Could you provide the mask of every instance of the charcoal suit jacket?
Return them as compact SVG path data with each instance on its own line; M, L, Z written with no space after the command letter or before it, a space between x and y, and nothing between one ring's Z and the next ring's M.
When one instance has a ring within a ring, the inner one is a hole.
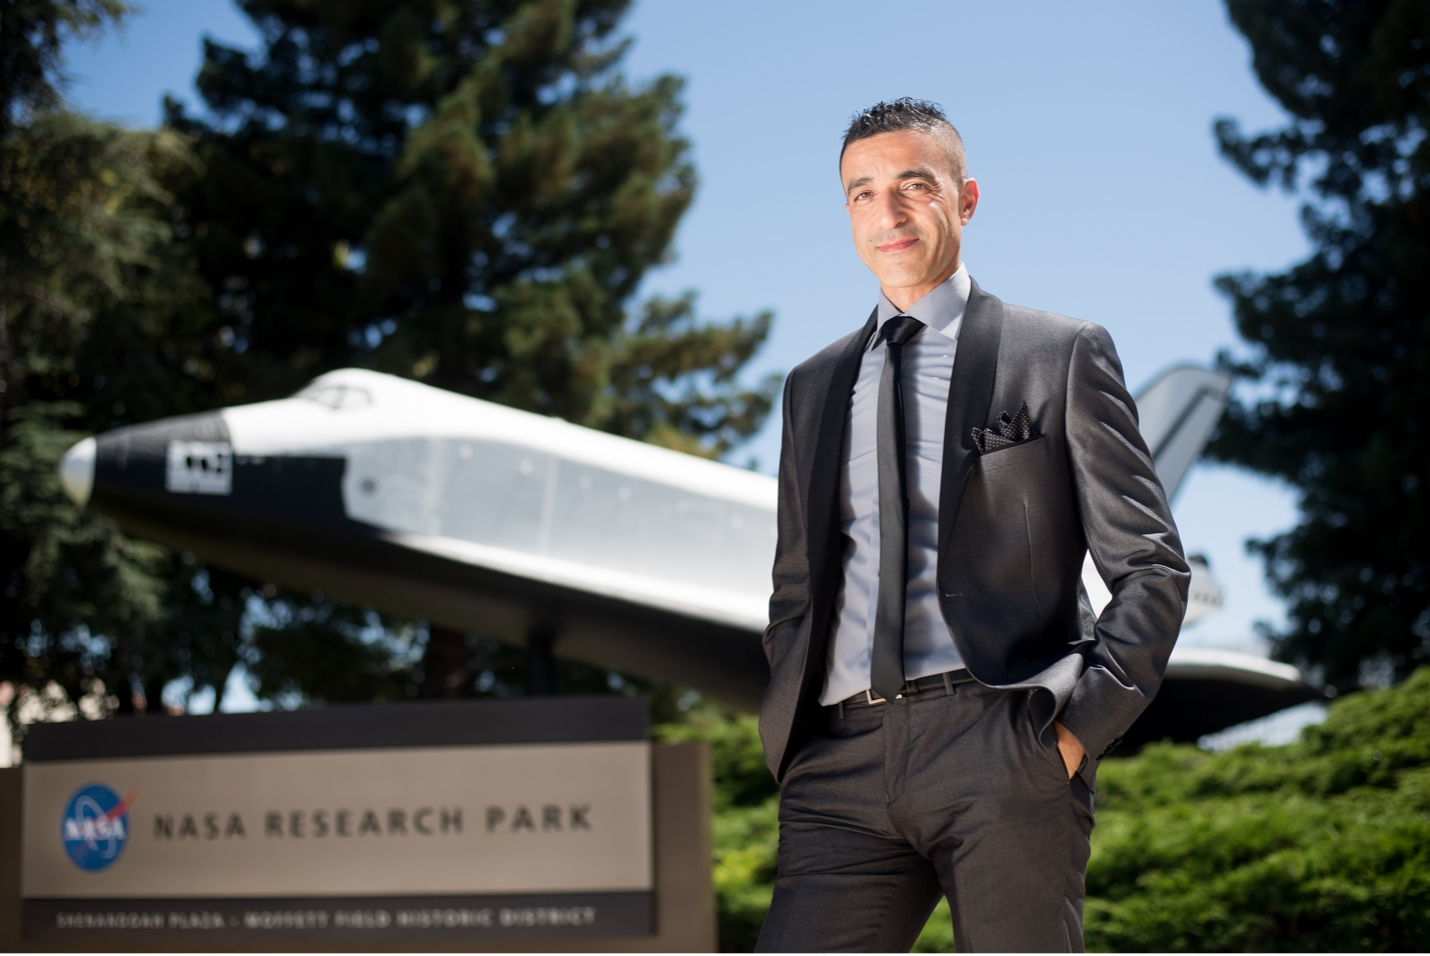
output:
M1155 696L1183 618L1190 575L1163 488L1155 473L1111 338L1096 324L1004 303L973 283L960 334L948 400L939 505L937 579L940 608L965 665L977 680L989 686L1046 691L1032 693L1040 733L1056 718L1076 735L1088 752L1083 778L1091 788L1096 765ZM785 380L774 586L763 644L772 673L759 716L766 760L778 780L816 725L841 574L842 539L838 497L849 398L876 322L873 314L865 324L796 367ZM1013 416L1026 403L1034 436L1000 449L980 453L972 432L995 425L1002 411ZM1113 595L1100 616L1094 616L1079 577L1088 551Z

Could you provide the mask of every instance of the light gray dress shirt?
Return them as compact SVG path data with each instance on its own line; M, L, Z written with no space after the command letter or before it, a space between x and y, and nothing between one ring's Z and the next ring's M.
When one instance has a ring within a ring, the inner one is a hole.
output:
M962 667L962 661L939 608L936 582L938 515L946 410L959 332L970 293L970 280L964 264L954 274L902 313L881 294L877 314L878 330L894 315L908 314L928 326L903 347L901 380L905 419L906 488L909 498L907 578L904 644L905 677L911 679ZM861 359L860 370L850 399L842 455L839 501L842 542L842 582L836 605L825 684L820 703L835 704L869 688L879 572L879 513L876 438L878 387L887 352L876 330Z

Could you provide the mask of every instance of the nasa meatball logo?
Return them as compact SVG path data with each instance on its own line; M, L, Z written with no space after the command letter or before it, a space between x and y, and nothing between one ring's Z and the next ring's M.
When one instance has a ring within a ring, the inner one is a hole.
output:
M62 837L67 854L76 866L88 872L104 871L117 860L126 846L129 832L128 809L134 797L134 791L122 800L114 791L101 784L90 784L76 791L67 802L62 823Z

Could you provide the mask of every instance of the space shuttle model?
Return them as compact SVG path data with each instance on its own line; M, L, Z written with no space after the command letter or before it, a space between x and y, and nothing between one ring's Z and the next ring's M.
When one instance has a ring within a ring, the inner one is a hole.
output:
M293 397L122 428L78 443L64 457L60 475L72 499L114 519L129 532L195 554L216 565L295 589L308 589L518 644L548 640L563 657L689 686L738 707L757 707L768 673L761 646L776 537L775 478L370 371L349 368L322 375ZM1245 655L1195 650L1174 653L1163 692L1140 724L1138 736L1190 738L1315 697L1294 669ZM1138 396L1143 432L1169 494L1175 493L1225 407L1229 380L1220 372L1187 366L1165 372ZM1204 561L1194 559L1188 622L1220 606L1220 592ZM1098 611L1109 595L1090 561L1083 579Z

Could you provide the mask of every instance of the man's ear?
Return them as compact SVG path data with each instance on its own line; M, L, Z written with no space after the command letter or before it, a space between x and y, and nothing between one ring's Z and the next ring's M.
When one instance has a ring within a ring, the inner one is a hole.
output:
M961 222L964 226L971 220L979 200L979 192L978 185L975 179L969 178L964 181L960 194L960 216Z

